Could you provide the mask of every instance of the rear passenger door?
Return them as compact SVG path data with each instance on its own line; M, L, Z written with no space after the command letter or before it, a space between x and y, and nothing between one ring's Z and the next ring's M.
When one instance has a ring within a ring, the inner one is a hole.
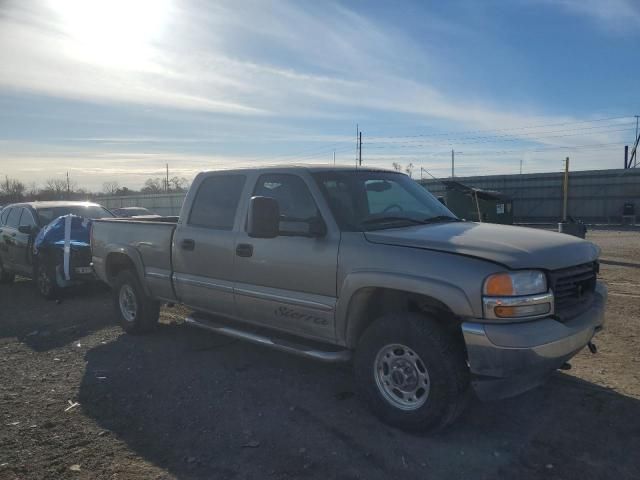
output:
M36 226L36 221L30 209L25 207L22 210L18 224L19 227L26 226L30 227L32 233L21 233L16 228L16 234L14 238L13 253L12 252L14 267L17 271L28 275L32 275L32 249Z
M4 253L3 258L3 262L15 272L18 271L17 266L15 262L16 254L15 252L18 233L18 229L21 213L22 215L22 207L12 207L7 217L5 225L2 228L2 242Z
M320 196L310 179L297 174L281 173L270 173L259 176L251 195L275 198L279 204L281 219L280 224L281 234L274 239L252 238L247 235L245 221L237 237L235 266L236 278L236 308L240 317L254 323L321 340L335 339L334 312L336 301L336 281L337 259L340 233L327 214L323 215L318 207ZM305 222L314 218L327 226L327 234L320 238L301 235ZM312 190L317 194L315 199Z
M181 219L174 235L173 248L173 275L176 293L181 302L198 310L226 316L234 316L233 271L235 240L234 227L236 223L237 212L246 179L245 174L227 173L216 173L204 178L199 185L194 186L197 190L190 210Z

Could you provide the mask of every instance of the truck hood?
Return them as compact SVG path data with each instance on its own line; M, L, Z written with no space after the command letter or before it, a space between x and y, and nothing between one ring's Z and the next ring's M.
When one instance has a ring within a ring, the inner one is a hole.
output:
M537 229L485 223L463 222L452 222L424 225L413 227L365 232L366 239L373 243L426 249L476 257L504 265L512 269L537 268L552 270L594 261L599 256L599 248L591 243L573 236Z

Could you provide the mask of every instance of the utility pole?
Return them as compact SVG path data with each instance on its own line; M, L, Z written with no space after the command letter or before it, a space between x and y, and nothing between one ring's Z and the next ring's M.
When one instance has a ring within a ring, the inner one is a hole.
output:
M451 176L452 178L455 176L454 173L455 153L453 148L452 150L451 153Z
M70 184L69 173L67 170L66 174L67 188L67 199L70 199Z
M567 215L568 193L568 185L569 163L569 157L566 157L565 164L565 168L563 186L563 211L562 220L565 224L567 220Z
M359 151L358 166L361 166L362 164L362 132L359 132Z
M523 160L521 159L520 159L520 176L522 173Z
M333 155L333 164L335 167L336 163L336 154L335 156L336 152L334 148Z
M356 168L358 167L359 147L359 124L356 124L356 156L355 160Z
M169 191L169 173L168 162L166 165L166 175L165 190L167 194Z

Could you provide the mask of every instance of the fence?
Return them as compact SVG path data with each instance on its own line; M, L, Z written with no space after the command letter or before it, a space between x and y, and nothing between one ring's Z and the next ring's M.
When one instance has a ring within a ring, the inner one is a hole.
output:
M165 216L172 216L179 215L181 207L185 197L185 193L171 193L167 194L154 194L126 196L110 196L100 197L94 200L109 209L138 206L146 208L154 213Z
M640 169L611 169L570 172L569 176L568 215L588 223L621 223L624 203L634 203L636 212L640 214ZM466 177L455 177L456 181L478 188L499 191L512 197L513 201L514 221L522 223L535 222L558 222L562 215L563 176L562 172L514 175L501 175ZM445 189L444 185L435 179L420 181L435 196L442 195Z

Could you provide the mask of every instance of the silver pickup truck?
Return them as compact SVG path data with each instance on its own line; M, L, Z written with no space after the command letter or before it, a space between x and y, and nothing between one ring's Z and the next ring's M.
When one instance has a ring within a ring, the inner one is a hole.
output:
M453 422L473 393L482 400L515 395L542 383L554 369L568 368L567 361L587 345L603 325L607 290L597 279L599 250L593 244L567 235L535 229L461 221L425 189L402 173L364 168L284 166L199 173L187 195L179 218L107 219L95 221L92 233L93 265L99 277L113 288L114 303L121 326L129 333L145 333L156 328L161 303L182 303L194 311L185 321L199 327L322 361L353 361L358 392L379 418L405 430L434 430Z

